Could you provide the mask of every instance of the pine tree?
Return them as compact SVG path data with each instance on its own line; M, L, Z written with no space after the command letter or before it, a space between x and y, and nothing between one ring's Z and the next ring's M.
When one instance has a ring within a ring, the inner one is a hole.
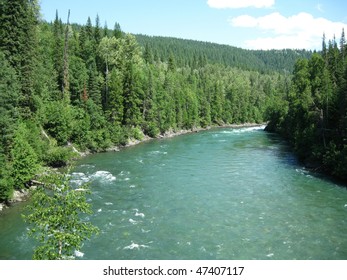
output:
M94 102L97 105L101 108L102 104L102 96L101 94L102 90L101 85L102 85L99 73L98 74L96 63L94 60L89 66L88 77L89 77L88 82L88 90L89 94L88 95Z
M62 87L63 98L64 102L68 104L70 101L70 90L69 71L69 27L70 9L68 12L67 23L65 28L64 43L64 47L63 66L63 89Z
M107 23L106 20L104 25L103 32L103 36L101 37L109 37L109 32Z
M173 71L171 72L175 71L176 67L176 61L174 56L173 53L170 53L168 61L168 71Z
M100 19L98 14L96 17L96 18L94 30L94 40L97 47L100 43L102 38L101 39L101 34Z
M109 81L109 94L108 99L107 106L105 110L108 115L108 119L111 123L119 125L122 123L124 117L124 113L123 82L123 77L122 72L115 68L111 70Z
M326 40L325 33L323 33L322 44L322 55L324 59L326 62L327 64L327 49Z
M121 38L123 36L123 32L122 32L120 24L117 21L114 26L113 36L116 38Z
M5 154L0 150L0 202L4 201L8 201L11 197L13 193L14 189L14 183L11 174L11 166L7 159L6 158ZM0 148L1 149L1 145Z
M99 15L97 15L95 25L94 31L93 46L93 54L96 65L98 70L101 71L103 70L102 58L98 54L98 48L102 38L102 30L100 26L100 20Z
M87 38L89 40L93 40L94 36L93 28L91 19L92 18L88 17L87 22L85 26L86 39Z
M54 68L56 72L58 88L62 91L63 87L63 81L64 77L63 70L63 55L64 51L63 42L63 25L61 20L58 15L58 11L56 11L56 16L53 25L54 44L53 51L53 56Z
M141 95L139 75L137 71L136 66L130 63L129 63L125 70L123 82L123 92L124 96L123 103L124 111L123 124L127 126L131 126L136 127L140 125L142 121L141 106Z
M111 69L115 68L121 71L123 68L124 61L123 56L124 55L123 48L123 43L122 39L118 39L114 37L109 38L105 36L101 41L99 47L99 51L98 55L102 58L104 65L104 70L105 84L104 82L105 87L103 93L103 108L108 108L109 88L108 90L109 84L109 74Z
M14 69L10 66L8 62L5 58L5 56L0 50L0 117L0 146L5 154L8 155L10 150L11 145L16 122L18 118L18 110L20 91L20 86Z
M73 104L77 104L80 102L82 94L88 81L88 72L86 68L86 66L84 62L81 58L74 56L72 56L69 60L69 89L70 99L72 103Z
M153 62L153 57L152 52L150 48L149 44L146 44L143 56L144 56L144 59L147 64L152 64Z
M343 27L341 36L340 41L340 49L341 59L344 63L344 61L346 57L346 51L347 43L346 41L344 28Z
M222 86L220 82L218 81L217 80L214 86L213 97L212 107L211 110L211 115L213 123L222 124L223 114L223 107L224 99Z
M11 66L15 69L20 82L22 94L20 100L22 115L25 117L29 117L32 112L36 110L36 105L34 101L34 82L35 76L34 69L36 64L37 36L37 30L39 6L36 0L2 0L0 3L0 48L4 53Z

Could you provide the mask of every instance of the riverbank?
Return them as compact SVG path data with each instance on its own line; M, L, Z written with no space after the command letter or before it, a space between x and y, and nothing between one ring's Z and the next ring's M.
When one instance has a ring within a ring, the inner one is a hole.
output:
M160 134L156 137L150 137L147 135L143 134L143 138L141 140L130 138L132 139L128 139L128 143L125 145L117 146L113 146L108 148L101 152L117 152L124 148L126 148L134 146L150 140L171 138L182 135L192 133L196 133L216 128L240 128L255 127L267 125L267 123L243 123L241 124L236 124L214 125L203 128L201 127L197 127L190 129L185 129L175 130L171 129L167 131L163 134ZM72 148L82 157L99 152L91 152L92 151L82 152L78 151L75 147Z
M241 124L229 124L212 126L204 127L206 128L198 127L190 129L183 129L175 131L176 130L170 130L153 138L146 135L144 135L144 139L140 140L133 139L129 139L129 142L124 146L117 146L109 149L106 151L118 151L122 148L130 147L150 140L171 138L182 135L192 133L196 133L216 128L237 128L258 127L263 126L267 124L267 123L245 123Z

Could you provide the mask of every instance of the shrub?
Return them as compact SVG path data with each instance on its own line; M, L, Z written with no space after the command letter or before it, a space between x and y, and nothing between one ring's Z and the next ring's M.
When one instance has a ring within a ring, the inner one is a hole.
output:
M62 167L66 166L69 161L73 158L74 154L72 150L70 148L66 147L53 147L49 149L44 158L45 164L49 166L59 168L57 167Z
M11 175L14 182L15 188L23 188L25 184L31 180L35 176L38 171L40 166L38 163L38 157L33 149L28 142L27 137L28 133L25 125L23 123L19 125L17 130L15 134L14 141L13 149L11 151L12 166L12 170Z

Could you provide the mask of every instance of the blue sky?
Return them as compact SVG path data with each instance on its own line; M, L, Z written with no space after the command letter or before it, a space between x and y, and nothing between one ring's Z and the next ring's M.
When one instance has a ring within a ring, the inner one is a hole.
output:
M129 33L166 36L226 44L249 49L272 49L293 48L320 49L322 34L326 32L326 38L331 39L335 33L338 40L343 27L347 33L347 0L341 0L193 0L41 0L41 13L44 20L53 21L57 10L62 20L66 21L68 9L71 10L70 22L85 24L89 15L94 24L97 13L103 26L106 21L109 28L113 28L115 22L120 23L122 30Z

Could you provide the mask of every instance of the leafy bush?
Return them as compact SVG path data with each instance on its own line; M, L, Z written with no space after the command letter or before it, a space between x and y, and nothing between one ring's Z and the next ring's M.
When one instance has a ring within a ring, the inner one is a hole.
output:
M10 175L10 167L8 163L5 160L4 156L0 153L0 202L2 201L6 201L10 198L11 198L13 191L13 181Z
M28 142L27 138L28 132L25 124L21 123L18 128L15 134L14 141L13 149L11 150L12 166L12 170L11 174L16 188L23 188L25 184L31 180L35 176L38 171L40 166L38 162L38 157L34 150Z
M150 137L154 138L157 137L160 133L160 131L156 124L153 122L149 122L151 123L147 123L144 127L144 133Z
M47 165L53 167L61 167L66 166L69 161L73 158L74 154L72 150L70 148L66 147L53 147L48 150L48 151L45 156L44 160Z
M144 138L144 134L140 128L136 127L135 127L131 129L131 133L132 137L136 139L137 140L138 140L142 141Z
M71 108L62 102L58 101L48 103L46 106L45 111L44 128L52 137L56 139L59 145L66 145L70 137L71 131L72 116L71 112Z

